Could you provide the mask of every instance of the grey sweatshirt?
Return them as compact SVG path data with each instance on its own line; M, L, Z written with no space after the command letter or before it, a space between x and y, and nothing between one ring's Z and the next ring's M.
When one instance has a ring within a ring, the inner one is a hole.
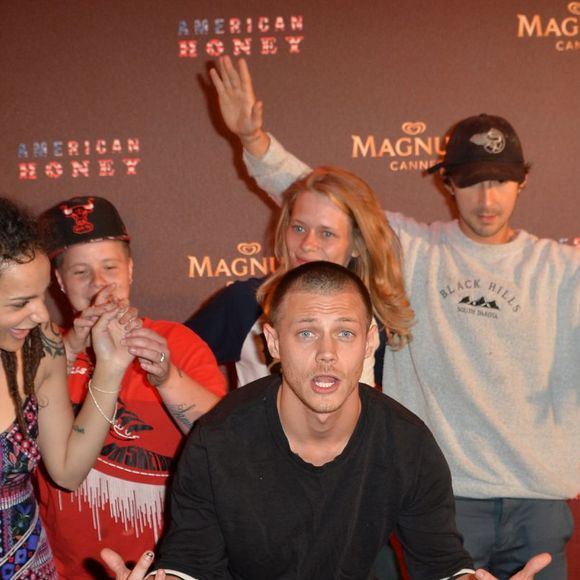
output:
M498 245L477 244L462 233L457 222L422 224L400 214L387 212L387 217L400 238L403 248L405 283L417 319L412 343L399 352L386 351L382 389L423 419L434 434L450 464L455 495L474 498L509 497L555 499L577 497L580 493L580 250L519 231L514 241ZM244 159L251 175L278 202L283 189L310 169L272 138L268 152L259 160L245 153Z

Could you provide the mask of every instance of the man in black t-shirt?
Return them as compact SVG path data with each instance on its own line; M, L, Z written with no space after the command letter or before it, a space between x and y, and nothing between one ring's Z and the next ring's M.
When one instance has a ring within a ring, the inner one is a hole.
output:
M371 327L372 307L367 289L353 272L330 262L312 262L285 273L264 308L272 323L264 327L270 353L282 363L282 377L266 377L230 394L198 422L185 447L171 493L171 522L160 547L156 568L164 570L168 578L274 580L328 580L368 578L376 555L394 529L400 538L412 579L470 578L473 573L470 555L464 550L454 522L454 506L449 469L431 433L419 419L390 398L358 382L364 359L375 349L376 326ZM104 550L103 557L120 579L141 580L153 556L146 553L130 575L118 555ZM515 578L530 578L550 560L543 554ZM478 571L478 578L492 578L488 573Z

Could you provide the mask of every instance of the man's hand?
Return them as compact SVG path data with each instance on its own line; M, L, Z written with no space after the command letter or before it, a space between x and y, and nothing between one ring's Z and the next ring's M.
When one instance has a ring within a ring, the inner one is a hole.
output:
M263 130L263 103L256 99L247 63L243 58L239 60L238 71L234 66L230 57L226 56L218 59L217 68L210 69L210 77L217 91L221 113L227 128L239 137L244 147L252 154L259 157L265 153L269 144L269 139Z
M533 580L536 574L546 567L551 561L551 556L547 553L541 553L531 558L523 569L510 578L510 580ZM496 580L498 579L488 572L482 569L478 569L475 574L475 578L478 580Z
M153 552L148 551L143 554L140 558L132 571L127 568L122 558L119 554L108 548L104 548L101 552L101 556L103 560L109 568L115 575L116 580L140 580L144 579L151 564L152 564L154 555ZM166 577L164 570L158 570L155 575L150 577L156 580L164 580Z

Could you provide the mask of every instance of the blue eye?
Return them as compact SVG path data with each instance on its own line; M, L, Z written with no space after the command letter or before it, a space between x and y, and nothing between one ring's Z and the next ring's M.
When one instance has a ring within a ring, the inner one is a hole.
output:
M299 225L294 225L290 227L297 233L302 233L305 231L303 226Z
M313 333L313 332L309 330L303 330L298 333L298 336L305 338L310 338L315 335Z
M334 237L335 235L332 231L328 230L324 230L322 233L323 237L330 238L330 237Z
M342 338L350 338L354 337L354 333L352 331L348 330L343 330L339 332L339 336Z

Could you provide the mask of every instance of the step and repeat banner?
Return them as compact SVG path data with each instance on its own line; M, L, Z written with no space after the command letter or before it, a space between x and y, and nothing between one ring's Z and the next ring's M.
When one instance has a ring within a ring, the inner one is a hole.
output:
M532 170L515 215L515 225L567 244L580 245L579 193L580 181L580 1L557 0L405 0L313 1L299 0L102 0L93 3L86 0L1 0L0 191L39 211L76 194L106 196L119 208L131 234L135 268L133 300L144 315L183 321L217 290L235 280L264 275L275 267L270 240L275 207L246 175L239 146L223 126L208 72L220 55L247 58L258 97L265 101L265 125L291 150L312 165L338 164L363 177L374 187L385 208L401 211L425 222L452 218L452 203L423 172L436 161L444 145L443 135L457 119L483 112L507 117L519 133Z

